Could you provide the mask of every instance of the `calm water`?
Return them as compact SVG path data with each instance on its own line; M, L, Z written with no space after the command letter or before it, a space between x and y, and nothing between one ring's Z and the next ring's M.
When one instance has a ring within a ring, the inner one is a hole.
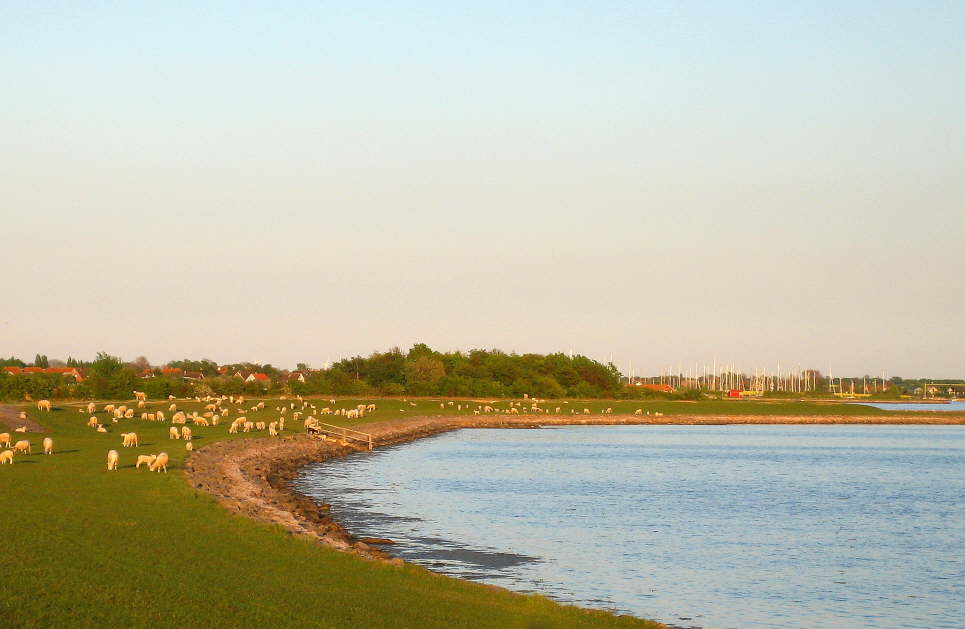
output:
M903 411L919 411L942 412L960 412L965 411L965 402L959 401L946 403L885 403L861 402L860 405L870 406L884 410Z
M465 430L305 468L298 488L331 505L333 513L355 534L396 539L393 554L442 572L523 591L537 591L561 600L624 612L689 627L965 627L965 426L611 426L550 428L539 430Z

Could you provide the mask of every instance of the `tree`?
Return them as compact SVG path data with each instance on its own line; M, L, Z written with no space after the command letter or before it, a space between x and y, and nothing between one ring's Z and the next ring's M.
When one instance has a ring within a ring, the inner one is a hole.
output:
M407 360L405 365L406 387L409 392L415 395L426 395L434 392L434 385L446 375L444 365L440 360L424 355L413 360Z
M35 357L33 365L34 367L49 368L49 362L47 356L38 353Z
M93 375L104 378L110 378L123 368L123 364L120 358L109 354L105 352L98 352L95 360L91 363L90 370Z
M151 369L151 364L145 356L138 356L132 363L135 368L139 372L143 372Z

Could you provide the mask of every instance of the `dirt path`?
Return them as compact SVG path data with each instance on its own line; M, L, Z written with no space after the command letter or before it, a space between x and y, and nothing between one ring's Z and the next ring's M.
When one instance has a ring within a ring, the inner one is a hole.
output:
M29 432L37 432L39 433L46 432L46 428L30 419L20 419L20 411L16 406L0 404L0 425L6 426L12 430L25 426Z

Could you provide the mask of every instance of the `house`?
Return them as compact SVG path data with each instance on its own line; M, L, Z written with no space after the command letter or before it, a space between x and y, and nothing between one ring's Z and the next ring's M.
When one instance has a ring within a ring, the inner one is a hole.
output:
M84 374L80 369L72 367L51 367L47 368L37 367L28 367L22 368L13 366L3 367L4 371L12 375L35 374L39 374L60 375L66 377L74 378L76 382L83 382L84 378Z
M11 375L18 375L22 373L22 368L17 366L5 366L2 370Z
M306 372L301 371L297 370L291 372L286 375L288 381L296 380L304 383L306 379Z
M668 384L640 383L639 382L635 385L641 388L659 392L668 393L672 393L675 389L672 385Z
M246 383L251 382L258 382L264 384L270 384L271 380L266 374L260 372L256 372L250 374L245 380Z

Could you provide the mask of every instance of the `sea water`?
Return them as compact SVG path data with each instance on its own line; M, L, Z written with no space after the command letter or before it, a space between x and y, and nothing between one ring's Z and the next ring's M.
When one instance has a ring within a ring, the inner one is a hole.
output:
M637 615L685 627L923 627L965 627L965 426L731 426L631 426L565 427L530 430L481 429L463 430L306 467L296 483L299 490L332 506L331 513L356 535L394 539L388 552L437 571L521 591L542 593L561 601Z

